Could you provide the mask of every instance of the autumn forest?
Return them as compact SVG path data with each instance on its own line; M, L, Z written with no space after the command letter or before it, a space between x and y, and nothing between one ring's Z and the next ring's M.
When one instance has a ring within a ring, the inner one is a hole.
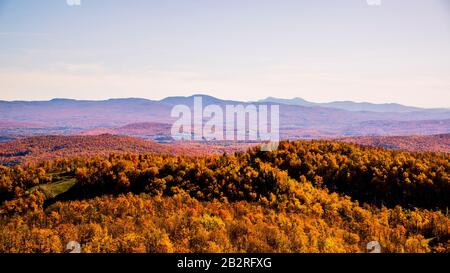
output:
M313 140L309 141L282 141L276 151L264 152L253 146L231 151L225 149L222 153L196 155L161 151L114 152L109 153L67 156L0 166L0 252L64 252L66 243L73 240L80 242L83 252L367 252L366 246L369 241L378 241L384 252L450 252L450 217L448 210L450 203L450 154L445 152L407 152L340 142Z

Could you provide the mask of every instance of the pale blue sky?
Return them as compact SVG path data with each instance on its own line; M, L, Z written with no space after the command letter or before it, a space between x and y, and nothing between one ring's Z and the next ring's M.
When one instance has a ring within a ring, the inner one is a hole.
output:
M226 99L254 100L270 96L289 98L299 97L318 102L337 100L347 100L377 102L395 102L422 107L450 107L450 0L381 0L381 6L369 6L365 0L308 0L177 0L81 0L81 6L68 6L65 0L0 0L0 100L39 100L60 97L83 99L102 99L114 97L138 97L158 99L168 96L204 93Z

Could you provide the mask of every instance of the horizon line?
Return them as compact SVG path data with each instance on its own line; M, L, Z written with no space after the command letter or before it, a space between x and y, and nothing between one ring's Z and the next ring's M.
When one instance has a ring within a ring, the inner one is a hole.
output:
M319 104L315 106L323 106L320 104L340 103L370 104L373 105L395 105L413 108L429 110L434 109L450 109L450 107L430 107L416 106L408 105L396 102L384 102L380 103L367 101L341 100L334 100L323 102L319 102L307 100L300 97L293 97L289 98L270 96L256 100L247 100L225 99L210 95L206 94L197 93L195 94L185 96L181 95L168 96L161 99L156 99L140 97L114 97L98 99L83 99L64 97L55 97L48 99L37 99L28 100L24 99L10 100L0 99L0 102L8 102L12 103L17 102L48 102L56 100L78 101L93 102L98 102L116 100L143 100L156 102L160 102L166 99L171 98L189 98L197 96L208 97L223 101L230 101L246 103L259 103L265 100L271 99L291 101L298 100L302 100L307 103ZM291 104L279 102L279 104L299 106L301 105Z

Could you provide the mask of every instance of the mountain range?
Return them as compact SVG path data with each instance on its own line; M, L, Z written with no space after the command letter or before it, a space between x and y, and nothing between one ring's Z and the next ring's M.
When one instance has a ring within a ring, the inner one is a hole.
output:
M291 99L284 99L272 97L268 97L268 98L260 100L257 102L270 103L275 103L291 105L306 106L313 107L315 106L322 107L339 109L351 111L361 111L384 112L402 112L400 113L408 112L423 111L425 110L438 112L443 111L447 111L450 109L442 108L432 108L430 109L408 106L396 103L384 103L380 104L364 102L342 101L336 101L324 103L319 103L307 101L303 99L298 97Z
M359 103L350 101L323 103L314 103L298 98L290 99L268 98L254 102L246 102L221 99L205 95L186 96L170 97L160 100L152 100L136 98L113 99L96 101L90 100L54 99L47 101L0 101L0 140L26 136L56 134L92 134L105 132L123 135L131 135L154 139L159 138L167 139L170 135L170 126L176 119L170 115L172 109L175 105L182 104L192 106L195 96L202 96L203 106L214 104L224 107L228 104L253 104L257 105L266 104L280 104L280 131L282 139L315 138L370 135L386 136L391 135L417 135L444 134L450 132L450 108L427 109L394 104Z

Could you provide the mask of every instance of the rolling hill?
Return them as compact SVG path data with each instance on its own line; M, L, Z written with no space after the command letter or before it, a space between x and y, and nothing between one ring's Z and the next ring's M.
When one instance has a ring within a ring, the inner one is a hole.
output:
M417 136L367 136L353 137L341 138L335 139L338 141L354 143L366 146L378 147L388 149L407 151L414 152L422 152L426 151L431 152L439 152L450 153L450 134L439 134L441 135Z
M201 155L210 155L228 153L245 150L249 147L249 144L228 144L189 142L175 142L168 145L160 144L153 141L133 137L104 134L102 135L82 136L78 135L74 136L39 136L24 138L8 142L0 143L0 165L6 165L10 166L18 164L23 164L55 159L60 158L87 157L97 156L102 157L112 154L118 154L131 153L140 154L151 153L194 156Z
M57 135L29 137L0 143L0 165L12 166L18 164L23 165L27 163L31 163L60 158L87 157L98 156L103 157L112 154L122 154L127 153L144 154L149 153L194 156L205 155L220 155L224 153L233 153L239 151L245 151L256 143L228 142L199 142L175 141L168 144L163 144L150 140L145 140L141 138L108 134L94 134L100 132L93 132L93 135L83 135L65 136ZM450 153L450 134L440 134L442 135L419 136L370 136L335 138L334 141L353 143L360 145L395 150L415 152L435 152ZM136 124L131 128L139 133L143 130L148 133L147 128L148 124ZM108 130L115 133L120 131Z

